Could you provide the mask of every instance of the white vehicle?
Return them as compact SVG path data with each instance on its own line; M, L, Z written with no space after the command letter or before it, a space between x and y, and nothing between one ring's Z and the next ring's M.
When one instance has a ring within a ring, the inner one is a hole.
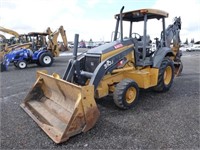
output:
M188 52L195 51L200 51L200 41L199 41L197 42L196 42L188 47L186 47L186 51Z
M74 48L74 44L72 43L70 44L68 44L69 49L70 48Z
M190 52L193 51L200 51L200 44L194 44L191 46L186 48L186 51Z

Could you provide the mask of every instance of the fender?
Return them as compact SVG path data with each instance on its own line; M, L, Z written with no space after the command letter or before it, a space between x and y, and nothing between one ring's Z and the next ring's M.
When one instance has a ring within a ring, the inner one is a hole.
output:
M41 54L43 53L47 53L49 51L45 50L37 50L39 51L35 51L33 55L33 60L38 60Z
M163 48L159 48L154 54L153 61L153 67L158 68L160 68L160 66L162 62L162 59L163 61L164 57L169 56L174 56L173 52L172 52L171 48L165 47L161 47Z

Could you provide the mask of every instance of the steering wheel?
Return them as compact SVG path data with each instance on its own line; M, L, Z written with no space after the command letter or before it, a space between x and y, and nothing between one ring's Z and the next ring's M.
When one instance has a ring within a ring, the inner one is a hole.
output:
M132 38L136 38L139 42L142 38L141 35L137 33L133 33L131 34Z

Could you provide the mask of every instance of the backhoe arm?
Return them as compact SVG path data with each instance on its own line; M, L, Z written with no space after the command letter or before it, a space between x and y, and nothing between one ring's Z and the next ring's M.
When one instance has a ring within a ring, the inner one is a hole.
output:
M0 31L5 32L3 33L7 33L13 35L18 38L19 36L19 34L17 32L10 29L5 28L0 26Z
M67 37L64 29L63 26L60 26L59 31L63 41L64 47L64 48L65 51L69 50L68 45ZM62 51L63 51L63 50L62 49Z

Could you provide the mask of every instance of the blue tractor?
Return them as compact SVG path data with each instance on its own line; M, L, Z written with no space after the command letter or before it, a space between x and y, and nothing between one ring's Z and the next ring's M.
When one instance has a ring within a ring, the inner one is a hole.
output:
M15 67L19 68L20 69L24 69L26 68L28 64L35 63L39 66L46 67L51 66L54 60L52 55L50 51L46 50L46 48L40 48L39 50L35 51L29 50L31 49L25 49L23 48L19 50L14 50L4 55L3 61L1 63L1 72L9 70L8 69L8 67L10 63L13 63Z

